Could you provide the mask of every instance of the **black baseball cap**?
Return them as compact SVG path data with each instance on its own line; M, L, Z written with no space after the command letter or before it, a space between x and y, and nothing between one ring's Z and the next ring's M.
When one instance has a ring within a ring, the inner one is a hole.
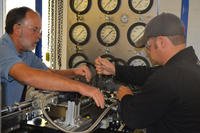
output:
M176 15L169 13L160 13L162 14L158 15L149 21L150 22L146 25L143 36L136 42L137 46L141 47L145 46L147 42L150 37L165 36L181 35L184 36L184 26L181 20Z

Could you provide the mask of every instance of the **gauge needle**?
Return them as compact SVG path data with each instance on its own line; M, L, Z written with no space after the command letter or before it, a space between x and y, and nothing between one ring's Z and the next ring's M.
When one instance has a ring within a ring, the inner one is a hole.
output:
M136 8L143 0L140 0L135 7Z
M112 33L114 31L112 30L102 39L105 40L108 36L108 35Z
M144 32L144 30L137 36L136 37L134 40L135 42L138 38L139 40L139 38Z
M83 1L84 0L81 0L81 2L77 4L76 8L75 6L76 9L80 6Z
M80 30L82 31L78 33L80 34L77 35L77 39L79 37L84 30Z
M104 9L110 4L112 0L110 0L104 7Z

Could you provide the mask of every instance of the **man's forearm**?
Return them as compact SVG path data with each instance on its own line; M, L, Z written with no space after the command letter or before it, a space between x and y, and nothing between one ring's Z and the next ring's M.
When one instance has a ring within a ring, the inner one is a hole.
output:
M74 69L62 70L57 70L49 69L50 71L63 76L65 77L72 78L76 75L74 71Z

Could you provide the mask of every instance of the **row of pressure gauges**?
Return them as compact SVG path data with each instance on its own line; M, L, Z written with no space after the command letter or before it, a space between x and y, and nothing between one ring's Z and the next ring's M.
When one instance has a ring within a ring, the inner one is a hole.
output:
M109 54L105 54L100 56L103 58L107 58L110 61L114 63L118 63L116 64L121 65L137 66L148 66L149 68L150 64L149 62L145 57L137 55L130 58L130 60L129 58L127 62L122 59L118 58L115 57ZM68 64L69 68L73 68L79 66L79 65L84 63L89 62L88 59L87 55L83 53L76 53L72 55L69 60Z
M69 54L70 56L68 61L68 65L70 68L75 67L83 63L87 63L88 62L97 56L102 56L100 57L106 58L116 63L121 65L142 66L150 66L148 59L142 54L132 54L139 51L130 50L128 46L117 45L114 47L115 44L118 44L118 40L120 42L126 43L126 41L132 46L136 48L140 48L136 43L138 39L140 39L144 32L146 23L145 25L144 17L148 17L146 15L142 15L138 20L134 20L141 14L145 14L152 8L154 0L123 0L125 1L119 0L69 0L69 4L72 12L69 13L75 13L78 18L76 22L69 26L69 37L72 43L76 45L76 47L85 45L83 50L84 52L76 50L76 53ZM90 44L89 41L94 43L94 39L98 41L101 45L105 46L106 53L102 53L102 51L98 51L103 47L97 46L95 50L89 47L90 45L85 44ZM100 21L96 23L96 19L92 24L93 26L92 28L90 18L98 16L103 14L104 16L99 17ZM116 51L116 47L120 49L128 50L126 54L119 55ZM134 16L132 21L135 23L129 24L129 15ZM120 19L121 23L115 20L118 19L118 15L121 15ZM99 11L97 14L93 15L93 11ZM105 16L105 20L102 21L100 20ZM112 53L108 47L112 47ZM130 15L129 11L134 12ZM124 38L124 30L126 35ZM97 35L93 35L94 32Z
M99 42L103 45L107 47L115 45L119 39L120 35L120 31L118 27L114 23L108 22L104 22L106 23L101 24L97 30L97 38ZM71 41L76 45L86 45L90 38L90 29L88 25L82 22L78 22L74 24L73 24L70 29L69 32L69 36ZM129 28L127 32L127 38L130 44L135 47L138 47L135 42L142 36L145 28L145 23L141 22L137 22L137 23L132 24Z
M134 12L138 14L143 14L149 11L151 8L153 4L153 0L128 0L128 4L130 9ZM120 8L121 2L121 0L98 0L98 6L101 11L106 14L113 14L117 12ZM79 14L83 14L87 13L90 9L93 1L91 0L70 0L70 7L74 13Z

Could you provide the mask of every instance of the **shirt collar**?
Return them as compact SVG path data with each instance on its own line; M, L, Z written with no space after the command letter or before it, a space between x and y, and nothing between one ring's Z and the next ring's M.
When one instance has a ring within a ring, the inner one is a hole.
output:
M189 47L188 47L182 50L172 57L166 64L166 65L173 64L174 64L180 61L186 61L196 64L197 63L199 59L198 58L195 54L194 50L192 46L191 46Z

